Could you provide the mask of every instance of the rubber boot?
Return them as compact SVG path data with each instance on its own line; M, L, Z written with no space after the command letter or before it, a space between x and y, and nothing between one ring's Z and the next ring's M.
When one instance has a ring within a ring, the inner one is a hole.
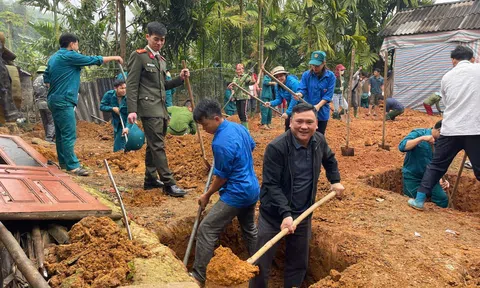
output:
M425 193L417 192L416 198L414 199L409 199L408 201L408 205L413 208L419 210L424 210L424 204L426 199L426 195Z
M249 130L248 123L249 122L241 122L242 127L243 126L248 130Z
M357 118L358 118L358 107L354 107L354 117Z
M340 119L339 113L337 112L333 112L333 114L332 118L335 119Z

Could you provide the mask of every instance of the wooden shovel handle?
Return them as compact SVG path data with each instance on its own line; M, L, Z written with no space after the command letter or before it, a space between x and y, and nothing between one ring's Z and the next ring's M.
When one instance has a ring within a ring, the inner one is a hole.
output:
M270 240L253 255L248 259L246 263L253 264L266 252L281 239L288 234L288 228L285 228ZM303 220L307 217L317 208L326 202L330 200L336 196L336 192L332 190L329 194L318 201L305 211L298 217L294 220L293 224L296 226Z
M250 96L251 97L255 99L264 105L267 103L263 101L259 98L255 96L245 89L237 84L238 83L233 82L232 85L236 86L238 88L243 92ZM280 115L282 115L282 113L281 112L277 110L272 107L268 106L265 106L269 108Z
M204 162L208 169L210 169L210 165L206 157L206 155L202 137L197 122L195 122L198 140L200 145ZM190 100L191 101L192 109L195 109L195 105L194 100L192 89L190 84L189 77L185 77L185 85L186 85ZM182 66L185 70L187 68L185 60L182 60Z
M280 86L288 92L293 96L297 95L296 94L296 93L289 88L283 83L276 78L269 72L263 67L262 66L262 71L278 84ZM308 103L303 98L299 98L300 101L304 103Z

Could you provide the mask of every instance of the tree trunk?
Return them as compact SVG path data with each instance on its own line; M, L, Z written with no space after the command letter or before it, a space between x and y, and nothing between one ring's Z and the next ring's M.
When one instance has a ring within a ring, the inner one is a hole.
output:
M56 39L59 38L59 29L58 18L58 14L57 12L59 0L54 0L53 5L54 23L54 27L55 35Z
M117 0L114 5L115 5L115 54L118 55L119 39L118 34L119 20L118 13L119 13L118 9L119 5L118 2L121 0Z
M126 39L127 35L126 24L126 15L125 8L124 4L122 0L118 0L118 6L120 22L120 55L122 59L126 59Z
M262 72L263 59L264 41L264 35L263 31L264 26L263 17L263 0L258 0L258 10L259 8L258 17L259 36L258 55L258 66L259 70L258 75L259 78L257 82L258 83L258 88L260 88L258 97L261 98L263 85Z
M242 63L243 55L243 26L244 25L240 24L240 56L239 63ZM240 15L243 20L243 0L241 0L239 1L240 9Z
M222 17L221 13L222 12L218 11L218 15L220 19L219 36L219 50L220 56L219 54L220 60L220 67L222 67L222 28L223 22L221 17Z
M9 253L19 269L32 287L44 288L48 288L50 287L45 280L36 269L32 262L28 258L23 250L14 237L6 227L0 222L0 240L3 244Z

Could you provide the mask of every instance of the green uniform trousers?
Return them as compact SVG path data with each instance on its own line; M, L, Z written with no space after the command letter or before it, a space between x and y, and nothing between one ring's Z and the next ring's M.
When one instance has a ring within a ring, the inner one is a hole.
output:
M125 138L122 134L123 130L121 124L118 124L118 126L116 132L114 130L114 143L113 152L118 152L116 151L124 150L125 148L126 143Z
M267 125L271 124L272 115L272 111L270 108L266 107L263 105L262 104L260 109L261 111L261 124L263 125ZM262 97L261 100L265 102L269 102L273 100L270 98L266 98Z
M417 191L420 186L423 177L416 177L412 175L403 174L403 191L405 195L412 198L416 198ZM432 191L431 201L440 207L445 208L448 206L448 197L446 193L437 182Z
M403 108L402 110L393 110L389 111L386 115L386 120L395 120L396 117L404 112Z
M147 143L145 162L146 169L145 174L145 181L157 179L157 171L161 181L167 186L171 186L176 184L173 175L168 166L168 162L165 150L164 141L167 129L168 122L166 119L159 117L141 117L142 122Z
M70 106L60 108L51 106L50 109L51 110L54 122L56 139L55 140L58 160L60 167L68 171L73 170L81 166L80 165L79 161L74 151L74 147L76 139L76 121L74 107Z

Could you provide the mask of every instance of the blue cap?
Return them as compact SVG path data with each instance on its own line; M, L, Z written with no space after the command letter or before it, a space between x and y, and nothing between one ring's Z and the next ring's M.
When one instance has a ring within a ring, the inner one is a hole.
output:
M139 150L143 146L145 141L145 137L144 133L136 124L132 124L130 128L129 126L128 140L125 146L125 151L130 151Z
M309 65L313 65L318 66L322 64L326 59L326 53L322 51L314 51L311 55L311 59L309 63Z
M116 76L116 80L122 80L126 81L126 79L124 79L124 75L121 73L120 73ZM125 72L125 77L128 77L128 72Z

